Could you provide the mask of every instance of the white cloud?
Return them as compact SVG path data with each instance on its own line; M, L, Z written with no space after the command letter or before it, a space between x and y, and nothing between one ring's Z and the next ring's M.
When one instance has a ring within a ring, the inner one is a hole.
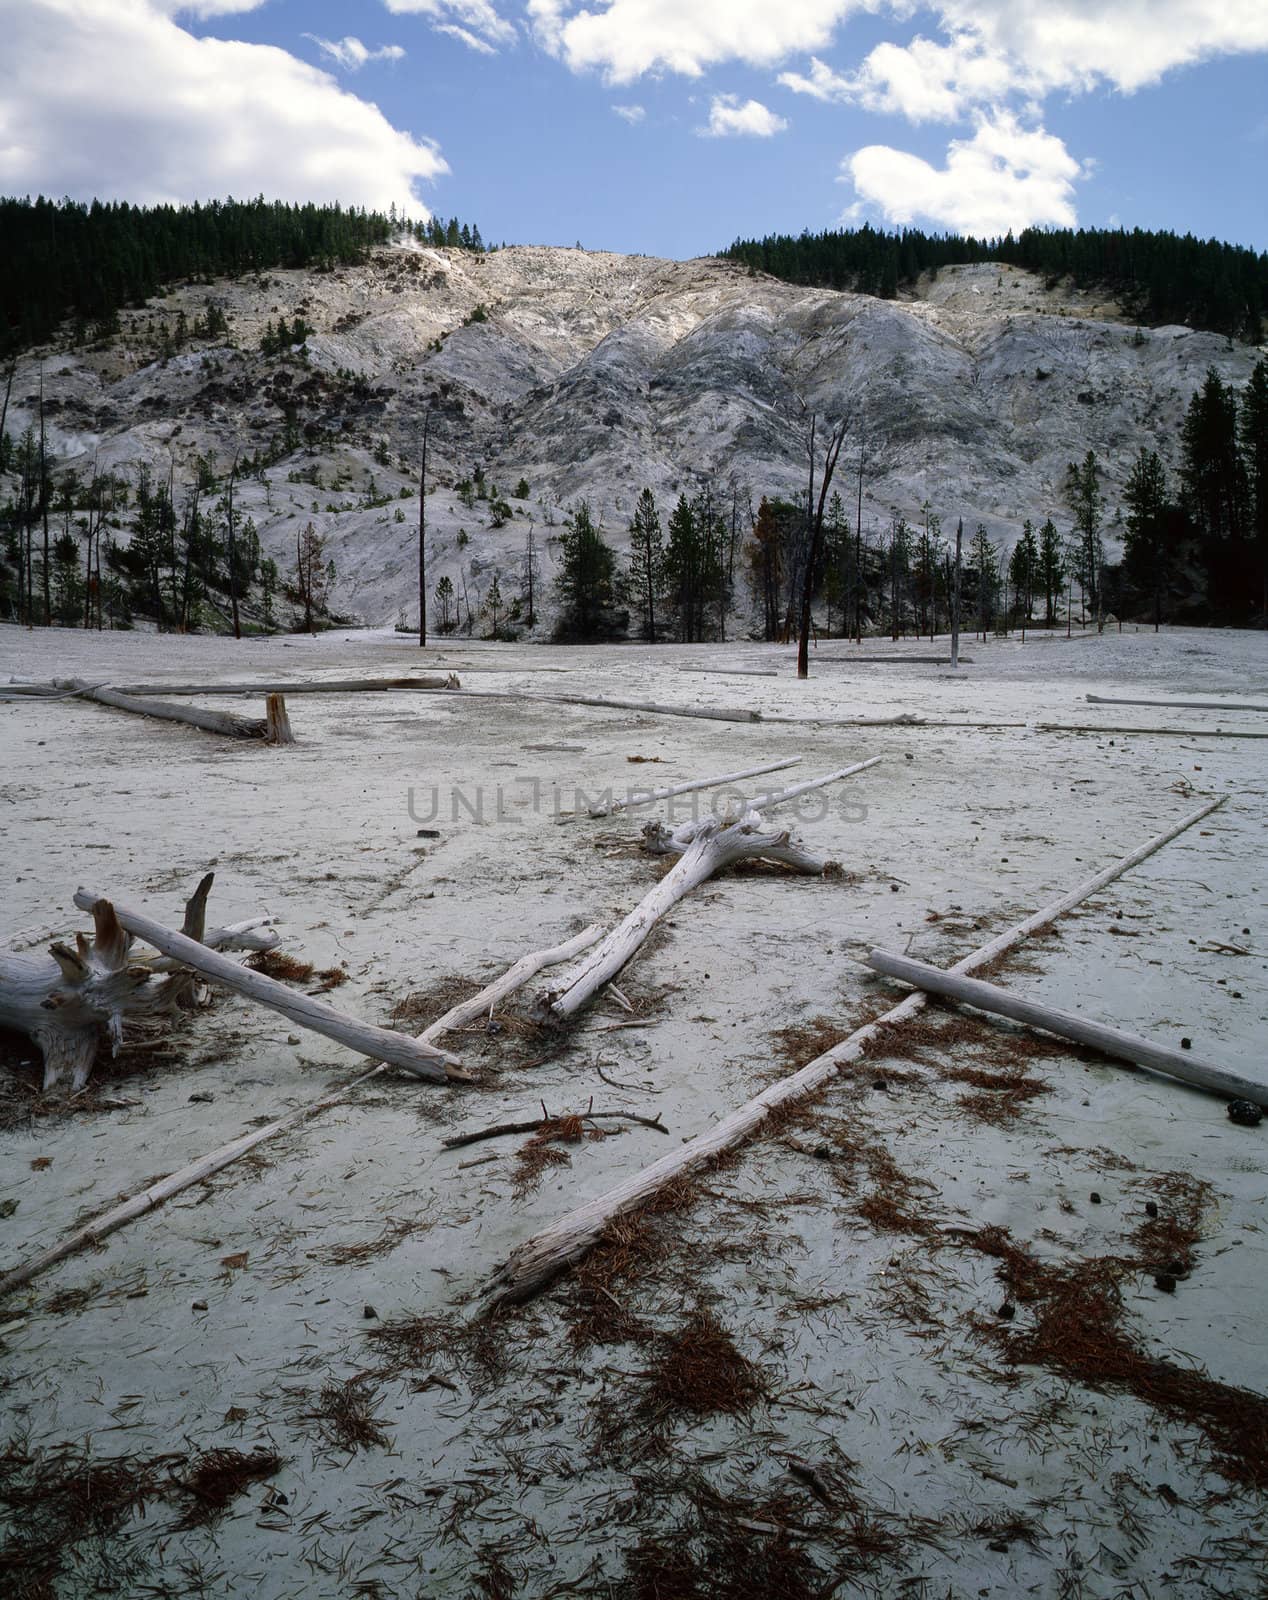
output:
M193 36L172 19L183 8L169 0L7 0L0 71L0 192L109 197L151 203L260 194L293 201L326 200L386 209L393 200L425 215L416 186L449 170L436 148L392 127L377 107L343 90L328 73L272 46Z
M611 108L616 115L631 125L636 125L644 120L646 115L645 108L640 104L614 104Z
M321 52L345 70L354 71L373 61L386 60L393 61L403 59L405 55L404 49L397 45L386 45L372 50L354 36L345 36L342 40L332 41L310 33L306 33L302 36L317 45Z
M518 37L516 27L502 16L490 0L384 0L387 9L394 14L409 14L420 15L428 19L435 31L457 38L469 47L486 54L496 53L499 48L515 44Z
M867 146L844 159L841 176L854 185L860 205L877 209L892 224L920 222L980 236L993 236L1035 225L1075 226L1074 184L1084 171L1059 139L1040 128L1026 129L1006 111L981 122L972 138L953 141L948 148L946 165L940 169L912 154L881 145Z
M497 47L464 27L456 24L434 24L433 31L439 34L453 37L477 53L493 56L498 54Z
M855 74L837 74L822 61L812 56L809 77L790 72L780 74L779 82L789 89L826 101L855 102L872 111L901 114L913 122L961 120L971 106L998 103L1015 88L1015 71L1003 58L962 37L945 46L919 37L903 48L886 42L873 49Z
M698 78L712 64L736 60L759 66L770 66L797 52L819 49L828 43L837 24L854 10L871 9L879 0L693 0L593 0L594 8L579 8L582 0L528 0L527 7L539 43L575 71L598 70L612 83L625 83L658 69Z
M712 98L708 125L696 131L707 137L749 136L767 138L783 131L788 127L787 121L756 100L750 99L741 103L736 95L720 94Z
M813 57L808 74L783 73L779 81L787 88L822 99L856 102L871 110L901 114L913 121L958 120L1014 97L1036 105L1053 92L1079 93L1102 85L1129 93L1160 80L1167 72L1214 56L1268 50L1268 6L1261 0L1040 0L936 0L933 8L947 37L945 44L919 36L903 46L886 41L873 49L854 72L842 74ZM901 0L892 9L902 13Z

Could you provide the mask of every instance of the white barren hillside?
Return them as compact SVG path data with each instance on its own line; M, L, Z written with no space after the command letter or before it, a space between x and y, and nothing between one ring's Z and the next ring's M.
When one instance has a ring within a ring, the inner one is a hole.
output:
M804 488L807 410L854 417L850 477L866 444L864 527L880 532L896 511L914 520L926 502L951 527L958 516L1009 544L1024 518L1060 517L1065 465L1093 448L1106 465L1112 501L1140 444L1176 463L1182 412L1209 365L1240 386L1259 352L1186 327L1136 328L1112 306L1008 266L948 268L900 301L791 286L720 259L679 262L558 248L514 247L487 256L408 245L379 249L365 265L184 286L125 317L109 348L34 351L18 366L10 430L34 419L42 364L50 434L61 465L150 469L191 481L197 454L214 454L220 466L282 440L289 418L298 448L241 489L268 553L288 564L298 531L311 519L338 567L335 610L374 623L416 611L415 508L407 503L425 406L434 405L434 497L429 500L433 582L446 573L476 601L494 570L512 580L522 567L529 520L541 530L546 580L555 565L551 529L580 497L618 545L644 484L663 502L710 484L729 504ZM486 505L464 506L453 490L479 463L506 497L523 478L530 488L504 527L491 528ZM228 344L190 344L164 361L160 332L198 314L210 296L229 316ZM314 328L307 355L262 356L259 340L270 321L299 316Z

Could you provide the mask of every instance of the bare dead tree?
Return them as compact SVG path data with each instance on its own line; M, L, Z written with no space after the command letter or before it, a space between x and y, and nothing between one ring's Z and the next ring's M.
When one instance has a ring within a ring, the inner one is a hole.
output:
M421 451L419 502L418 565L419 613L419 646L424 649L427 644L427 591L426 568L426 490L429 429L431 410L430 403L424 412Z
M801 609L798 645L797 676L802 679L808 678L808 651L814 576L822 547L824 518L828 494L837 463L849 426L848 416L839 422L829 439L802 580ZM811 427L811 466L810 489L813 496L815 419L812 414Z

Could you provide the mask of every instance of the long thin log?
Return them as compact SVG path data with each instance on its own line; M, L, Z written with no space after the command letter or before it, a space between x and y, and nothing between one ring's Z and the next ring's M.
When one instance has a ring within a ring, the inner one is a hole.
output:
M863 656L851 657L822 655L816 657L816 664L823 666L848 666L860 664L877 665L931 665L950 666L954 664L951 657L929 656ZM973 664L973 658L961 656L957 659L960 665Z
M1189 729L1108 725L1070 725L1042 722L1035 724L1037 731L1050 732L1065 732L1095 735L1114 734L1185 737L1199 739L1230 738L1255 739L1268 738L1268 730L1212 729Z
M263 1142L340 1102L348 1093L384 1073L386 1066L377 1064L348 1082L266 1125L217 1148L124 1202L0 1279L0 1296L26 1283L49 1266L96 1242L186 1189L224 1169ZM544 967L576 955L581 940L598 931L589 929L562 945L526 956L462 1007L452 1008L423 1034L434 1036L460 1024L454 1020L465 1007L475 1007L480 1015L509 992L511 975L520 972L519 985Z
M205 731L241 739L265 739L268 729L267 719L263 718L246 718L228 712L170 704L160 700L129 695L109 687L94 687L88 684L76 685L72 682L58 685L63 688L74 688L78 696L114 709L158 720L170 721L192 726Z
M591 924L571 939L554 947L531 953L521 958L504 974L467 1000L457 1004L426 1028L419 1037L422 1042L433 1043L440 1037L492 1012L498 1004L543 969L574 958L592 947L603 936L599 924Z
M293 1022L379 1061L401 1066L435 1082L448 1082L451 1070L461 1067L457 1058L429 1044L355 1019L308 995L297 992L263 974L242 967L180 933L167 928L138 911L110 900L99 892L79 888L73 899L80 909L91 912L100 904L111 904L123 930L153 945L156 949L217 984L284 1015Z
M684 673L701 674L776 677L780 676L777 669L767 668L719 667L689 665L679 668Z
M642 1206L658 1189L747 1140L776 1109L812 1095L890 1029L918 1014L927 1003L924 993L916 990L876 1021L861 1028L797 1072L779 1082L676 1151L575 1210L518 1246L490 1279L485 1308L527 1300L591 1249L614 1220ZM1224 804L1223 796L1201 807L958 962L951 971L970 972L984 967L1123 875Z
M997 986L880 949L873 949L866 961L874 970L979 1010L1001 1015L1087 1046L1101 1052L1231 1098L1243 1098L1268 1108L1268 1087L1189 1053L1157 1044L1142 1037L1073 1013L1032 1001Z
M1088 693L1085 698L1089 703L1098 704L1143 706L1167 709L1212 709L1235 714L1242 712L1268 712L1268 704L1245 704L1235 705L1225 702L1205 700L1162 700L1140 699L1106 696Z
M574 705L599 708L629 710L660 715L722 721L755 723L763 720L761 712L751 709L712 708L687 707L620 699L550 694L530 694L518 691L476 690L462 690L458 697L463 699L478 698Z
M340 1101L347 1093L384 1070L377 1065L333 1091L213 1151L168 1176L85 1225L55 1245L0 1278L0 1297L23 1285L55 1263L100 1240L162 1204L175 1195L214 1175L266 1140Z
M599 818L624 809L650 804L691 792L728 785L798 764L802 758L794 756L738 771L651 790L631 790L627 799L618 798L589 808L590 818Z
M214 696L265 696L276 693L289 696L303 694L342 694L358 692L429 691L458 689L461 685L455 675L451 673L443 676L435 674L392 677L220 684L215 682L172 684L150 684L115 686L119 692L129 695L152 695L181 697L201 695Z
M763 797L759 796L749 803L749 809L762 813L795 798L866 770L879 764L885 758L877 756L847 766L827 775L792 785L781 791Z

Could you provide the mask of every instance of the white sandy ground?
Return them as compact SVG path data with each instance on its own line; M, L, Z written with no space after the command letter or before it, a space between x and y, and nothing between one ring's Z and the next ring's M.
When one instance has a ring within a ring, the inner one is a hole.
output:
M643 1127L579 1147L525 1200L511 1195L518 1139L443 1151L452 1129L588 1105L661 1113L676 1142L738 1105L792 1063L773 1030L826 1017L843 1033L885 992L857 960L876 943L948 964L1215 794L1227 805L1083 908L997 980L1267 1078L1268 930L1263 898L1268 741L970 728L862 728L697 721L591 708L392 694L291 698L296 749L237 745L78 703L0 703L0 934L13 943L74 930L77 884L113 892L169 919L209 865L216 921L272 911L304 958L350 969L335 1002L371 1020L455 977L490 978L522 954L632 907L660 869L608 841L636 837L642 818L559 825L529 802L529 779L573 789L677 781L799 753L806 776L879 753L885 763L808 804L801 836L848 870L842 881L732 875L691 896L622 983L650 1026L598 1033L621 1010L604 1002L559 1059L517 1067L504 1039L459 1038L483 1085L445 1090L387 1076L0 1305L5 1436L37 1448L80 1444L102 1457L273 1443L287 1464L208 1531L176 1532L162 1503L69 1559L55 1592L173 1595L279 1597L619 1594L629 1553L653 1535L687 1550L685 1485L751 1505L712 1513L733 1539L771 1540L771 1495L792 1497L790 1546L818 1565L818 1592L970 1596L1249 1595L1263 1590L1265 1499L1226 1480L1201 1432L1129 1398L1007 1363L974 1329L1004 1298L991 1258L871 1227L853 1208L868 1187L860 1168L815 1159L777 1135L753 1143L665 1233L706 1249L617 1286L621 1306L665 1329L709 1303L770 1388L747 1418L671 1422L662 1455L610 1441L600 1423L631 1413L648 1347L569 1343L568 1280L497 1329L512 1367L493 1380L459 1352L436 1369L370 1379L390 1446L336 1451L303 1416L323 1383L383 1365L366 1329L459 1306L530 1232L666 1152L670 1140ZM1044 1260L1062 1263L1121 1251L1165 1173L1189 1173L1213 1185L1195 1272L1168 1296L1144 1272L1127 1279L1128 1326L1142 1349L1268 1393L1265 1131L1233 1127L1220 1101L1148 1075L1054 1051L1034 1069L1052 1088L1003 1131L958 1110L962 1088L903 1058L900 1043L827 1091L815 1125L886 1146L900 1169L927 1181L926 1214L937 1226L1000 1224ZM1265 701L1268 648L1263 635L1201 631L965 644L971 667L846 665L852 646L821 645L809 683L795 681L789 650L761 645L573 650L444 643L424 653L388 632L249 642L24 631L0 627L0 680L75 674L111 682L395 673L443 663L471 686L737 706L805 719L911 712L953 721L1268 729L1268 714L1087 706L1086 692ZM361 1063L281 1019L222 996L175 1041L180 1064L102 1083L126 1108L41 1119L2 1135L0 1191L19 1205L0 1226L0 1266L12 1266L126 1193L351 1076ZM824 1508L786 1468L792 1455L850 1482L856 1510ZM374 1260L334 1267L324 1252L373 1240L398 1219L422 1226ZM452 815L449 793L501 786L505 820ZM845 1536L859 1507L893 1539L867 1564ZM683 673L684 665L777 667L777 678ZM930 653L910 640L866 643L865 655Z

